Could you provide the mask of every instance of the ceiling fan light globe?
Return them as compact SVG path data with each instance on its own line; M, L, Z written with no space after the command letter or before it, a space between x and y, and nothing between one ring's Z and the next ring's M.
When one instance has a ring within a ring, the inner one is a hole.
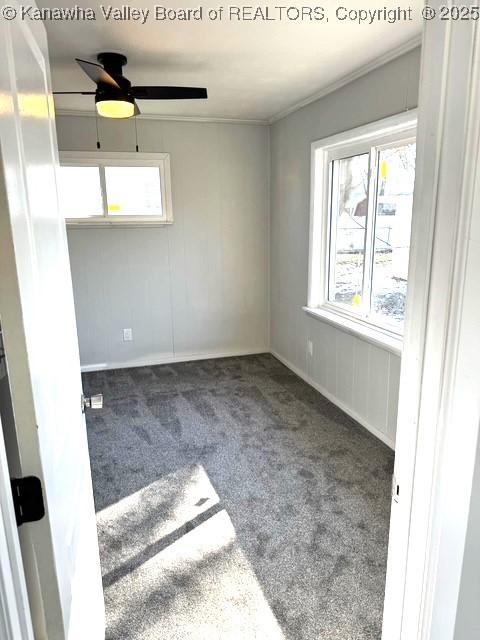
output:
M135 107L133 101L113 99L107 99L103 100L96 101L97 114L103 117L120 119L129 118L133 116L135 112Z

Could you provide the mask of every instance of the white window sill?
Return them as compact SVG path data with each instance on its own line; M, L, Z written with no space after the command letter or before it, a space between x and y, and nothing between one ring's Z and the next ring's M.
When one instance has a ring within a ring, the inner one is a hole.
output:
M158 219L118 220L104 219L66 219L66 224L69 229L78 228L114 228L137 227L161 227L173 224L173 220Z
M317 319L328 323L346 332L372 344L380 347L396 355L401 356L403 342L402 338L396 336L387 331L362 323L325 309L321 308L313 308L304 306L303 309L308 315Z

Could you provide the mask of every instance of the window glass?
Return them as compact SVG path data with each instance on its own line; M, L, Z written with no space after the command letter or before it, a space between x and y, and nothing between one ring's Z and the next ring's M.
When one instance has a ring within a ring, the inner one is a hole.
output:
M105 167L105 176L107 199L108 214L114 216L150 216L162 216L162 204L160 180L160 173L158 167Z
M330 272L329 300L342 303L358 309L362 304L363 289L362 284L363 279L368 200L369 153L332 161L331 223Z
M381 149L378 153L378 164L374 245L371 298L372 312L382 322L392 323L401 329L404 321L410 246L410 238L415 169L415 143Z
M60 209L65 218L85 218L95 216L103 216L103 203L102 198L99 167L75 166L61 166L59 169L58 192Z

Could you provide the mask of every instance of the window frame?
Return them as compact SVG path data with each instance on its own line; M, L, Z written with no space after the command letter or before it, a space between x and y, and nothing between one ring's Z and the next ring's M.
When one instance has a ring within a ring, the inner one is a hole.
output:
M83 166L100 168L100 181L103 210L103 216L91 216L87 218L64 218L68 227L112 227L161 226L171 224L173 220L170 168L170 153L108 152L59 151L59 166L68 166L79 167ZM159 173L163 216L141 215L115 216L108 214L107 205L107 198L104 167L158 167Z
M394 144L409 141L416 138L417 118L417 108L323 139L315 141L311 144L311 182L308 280L308 300L304 310L311 315L341 327L348 332L357 334L396 353L400 353L404 333L388 323L380 323L370 316L361 315L339 302L333 302L328 299L332 273L331 269L332 253L331 249L332 171L332 161L364 153L369 153L369 193L376 194L377 172L377 150ZM376 200L375 196L368 199L368 213L365 237L365 259L370 264L370 254L373 250L373 237L376 214L373 210ZM365 280L367 273L372 280L372 266L366 263L363 275Z

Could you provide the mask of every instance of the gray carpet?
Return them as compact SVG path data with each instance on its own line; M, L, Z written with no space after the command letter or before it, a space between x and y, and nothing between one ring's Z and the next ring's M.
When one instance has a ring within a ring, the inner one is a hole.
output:
M367 640L380 638L388 535L390 479L393 466L393 452L268 354L84 374L84 393L104 393L105 409L88 412L87 419L107 616L107 640Z

